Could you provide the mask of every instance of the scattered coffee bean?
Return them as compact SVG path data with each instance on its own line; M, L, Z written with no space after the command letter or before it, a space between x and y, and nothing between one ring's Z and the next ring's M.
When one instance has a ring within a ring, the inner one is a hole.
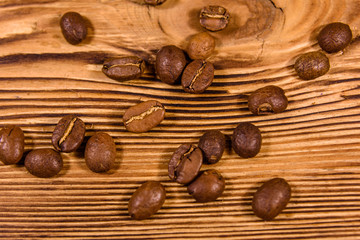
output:
M72 152L76 151L83 141L85 134L85 124L81 119L73 115L69 115L62 118L58 123L53 132L52 139L52 143L56 150L63 152Z
M166 1L167 0L144 0L144 3L148 5L154 5L152 6L160 5Z
M213 64L204 60L194 60L187 66L186 67L183 73L181 80L181 84L185 92L192 93L201 93L205 91L211 84L213 80L214 76L214 68Z
M145 69L145 62L141 58L134 56L123 56L125 57L120 57L112 58L105 60L103 65L102 72L108 77L113 79L122 81L123 80L130 80L139 78L143 73Z
M261 133L259 129L254 125L250 123L240 123L236 128L233 133L232 138L232 146L235 152L240 156L244 158L250 158L256 156L259 152L261 147L262 139Z
M169 162L168 170L170 179L177 182L181 184L187 184L191 182L198 174L202 165L203 159L202 151L194 145L182 144L173 154Z
M209 131L208 131L202 135L199 141L198 147L202 150L204 159L204 163L213 164L218 162L221 158L225 149L225 146L226 142L224 134L223 134L218 130L211 130Z
M32 175L43 178L47 178L52 177L58 174L61 170L63 166L63 161L61 156L60 153L52 149L45 148L43 149L37 149L33 150L26 155L25 160L25 166L26 168Z
M328 57L324 54L320 52L311 52L300 55L296 61L294 66L295 70L300 78L305 80L309 80L317 78L325 74L329 71L330 65Z
M335 22L327 25L321 30L318 36L318 42L321 48L325 51L329 53L334 53L339 51L342 50L349 45L352 39L352 32L349 26L349 25L339 22Z
M280 178L275 178L266 182L258 189L254 195L252 203L252 208L256 216L265 220L271 220L273 219L284 210L290 199L291 195L291 189L288 183L284 179Z
M215 48L215 39L209 34L205 32L200 33L196 34L190 38L189 43L187 49L187 53L191 59L205 59L209 57L213 52Z
M217 198L221 196L225 188L225 180L219 172L213 169L211 169L204 171L200 172L199 176L190 184L188 185L187 189L189 194L193 196L197 202L202 202L202 203L216 200Z
M128 206L128 212L132 219L140 220L148 218L157 212L161 208L165 201L166 193L165 189L162 184L156 181L149 181L144 183L135 191L130 200Z
M163 105L159 102L154 100L150 100L143 102L127 109L123 117L123 121L126 129L131 132L139 133L146 132L158 125L164 119L165 113L165 109Z
M19 162L21 159L23 155L24 151L24 134L21 128L17 126L7 126L9 127L5 127L0 130L0 161L7 165L11 164L15 164Z
M85 149L85 161L88 168L92 171L97 173L109 171L114 165L116 157L116 147L115 143L113 139L109 134L101 132L97 132L87 141Z
M224 29L227 25L229 21L230 15L226 8L219 6L211 5L205 7L201 9L200 14L200 22L201 26L211 31L218 31Z
M287 108L288 102L287 98L285 95L284 90L279 87L272 85L270 85L259 89L254 92L249 96L248 103L249 110L255 115L263 115L283 112Z
M168 45L170 46L165 46L160 49L156 56L156 72L160 80L165 83L170 84L175 84L179 82L182 73L186 65L186 60L185 56L184 51L177 47L172 45Z
M86 38L87 34L87 26L86 22L82 16L79 13L75 12L67 12L61 17L60 21L60 25L62 32L62 33L65 38L69 43L74 45L78 44L84 40Z

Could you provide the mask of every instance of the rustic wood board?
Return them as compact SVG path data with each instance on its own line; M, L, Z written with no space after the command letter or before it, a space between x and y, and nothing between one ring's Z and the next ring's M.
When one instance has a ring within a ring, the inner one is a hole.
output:
M106 174L96 174L87 169L83 157L83 147L75 153L63 154L64 168L58 176L48 179L35 178L20 164L13 166L0 165L0 239L289 239L360 239L360 45L358 39L360 24L360 0L273 0L223 0L169 0L161 6L150 7L139 4L135 1L115 0L66 1L62 0L0 0L0 125L17 124L25 131L26 151L36 148L51 147L51 135L56 124L63 115L75 113L86 122L88 137L96 131L108 132L115 139L117 147L117 168ZM199 8L208 4L218 4L230 9L231 19L229 25L224 31L212 34L217 40L216 52L210 59L216 66L214 83L205 93L197 95L187 94L178 86L165 85L156 78L150 68L142 78L126 82L111 80L101 73L104 57L123 54L140 56L152 64L157 50L164 45L172 44L185 48L190 35L203 30L197 20ZM186 193L186 188L170 181L167 175L167 163L173 151L182 143L196 143L205 130L218 129L229 137L237 124L248 120L259 127L263 135L263 145L260 153L252 159L242 159L234 153L229 144L220 162L212 166L206 165L202 169L215 168L222 173L227 183L223 196L213 203L198 204ZM323 25L336 20L350 24L355 40L343 52L329 55L331 66L329 73L315 80L303 81L296 76L292 66L298 54L320 49L315 37ZM251 203L253 193L263 182L274 177L282 177L288 180L294 192L286 210L273 221L264 222L252 214ZM162 210L148 220L136 221L130 219L127 212L128 200L137 187L146 180L160 180L166 188L167 198ZM163 103L167 110L164 122L146 134L127 133L122 123L122 115L127 108L141 101L153 98ZM284 89L289 100L289 108L281 114L254 117L247 108L247 97L253 90L271 84L278 85ZM77 11L87 18L91 26L88 40L78 46L69 45L62 37L58 23L61 15L68 11Z

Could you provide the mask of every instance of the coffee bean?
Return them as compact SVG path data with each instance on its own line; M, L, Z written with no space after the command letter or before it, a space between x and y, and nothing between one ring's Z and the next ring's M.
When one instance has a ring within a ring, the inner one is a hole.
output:
M201 9L200 14L200 22L201 26L211 31L218 31L224 29L227 25L229 21L230 15L228 11L224 7L220 6L211 5L205 7Z
M262 139L261 133L259 129L254 125L250 123L244 122L245 123L240 123L235 129L232 136L232 146L235 152L240 156L244 158L250 158L256 156L259 152L261 147Z
M24 134L21 128L17 126L9 126L2 128L0 131L0 161L7 165L11 164L15 164L19 162L21 159L23 155L24 151Z
M45 149L36 149L29 152L25 158L25 166L26 168L32 175L43 178L47 178L52 177L58 174L61 170L63 166L63 161L61 156L60 153L52 149L48 148L43 148Z
M192 93L201 93L205 91L211 84L213 80L214 76L214 68L213 64L204 60L195 60L189 64L185 69L182 76L181 83L182 86L185 92Z
M85 161L88 168L92 171L97 173L109 171L114 165L116 157L116 147L115 143L113 139L109 134L102 132L97 132L87 141L85 149Z
M252 208L256 216L265 220L271 220L273 219L284 210L288 203L290 199L291 195L291 188L288 183L284 179L280 178L275 178L266 182L258 189L254 195L252 203Z
M339 22L335 22L327 25L321 30L318 36L318 42L321 48L325 51L329 53L334 53L339 51L342 50L349 45L352 39L352 32L349 26L349 25Z
M198 174L203 162L203 157L202 153L200 149L194 145L182 144L173 154L169 162L168 170L170 179L177 182L181 184L187 184L191 182Z
M288 102L287 98L285 95L284 90L279 87L272 85L270 85L265 87L258 89L249 96L248 103L249 110L255 115L264 115L283 112L287 108Z
M311 52L300 55L296 61L294 66L295 70L300 78L305 80L309 80L314 79L321 76L325 74L329 71L330 65L328 57L324 54L320 52Z
M141 58L134 56L122 56L124 57L119 57L107 59L105 60L103 65L102 72L107 76L112 79L123 81L121 80L130 80L139 78L143 73L145 69L145 62Z
M166 1L167 0L144 0L144 3L148 5L154 5L152 6L160 5Z
M189 194L193 196L197 202L202 202L202 203L216 200L217 198L221 196L225 188L225 180L219 172L213 169L211 169L204 171L200 172L199 176L191 183L188 185L187 189Z
M131 107L124 112L123 120L125 127L128 131L137 133L146 132L158 125L164 118L165 113L165 109L163 105L159 102L154 100L149 100Z
M185 56L184 51L177 47L172 45L168 45L170 46L165 46L160 49L156 56L156 72L160 80L165 83L170 84L175 84L179 82L182 73L186 65L186 60Z
M142 184L133 194L130 199L128 206L128 212L132 219L140 220L148 218L157 212L161 208L165 201L166 193L165 189L160 182L154 181L149 181Z
M72 152L76 151L83 141L85 134L85 124L81 119L73 115L69 115L62 118L58 123L53 132L52 139L52 143L56 150L63 152Z
M216 130L212 130L205 132L200 138L198 146L198 147L202 150L204 158L204 162L209 164L213 164L218 162L221 158L225 149L225 143L226 145L225 137L220 131Z
M86 22L82 16L79 13L75 12L67 12L61 17L60 21L60 25L62 33L65 38L69 43L74 45L78 44L84 40L86 38L87 34L87 26Z
M196 34L190 38L189 43L187 48L187 52L188 56L192 59L205 59L209 57L213 52L215 48L215 40L212 36L205 32L200 33Z

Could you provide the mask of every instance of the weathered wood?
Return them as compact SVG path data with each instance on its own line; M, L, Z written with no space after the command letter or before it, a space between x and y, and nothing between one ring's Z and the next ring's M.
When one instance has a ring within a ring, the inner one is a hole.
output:
M117 167L107 174L96 174L87 169L83 157L84 145L76 153L64 154L64 169L54 178L42 179L31 176L21 164L14 166L0 166L0 238L9 239L203 239L360 239L360 70L359 17L360 0L307 1L299 0L225 0L169 0L160 6L152 7L125 0L79 1L27 0L1 0L0 5L0 125L17 124L25 131L26 151L34 148L51 147L51 134L58 120L66 114L75 113L85 121L89 137L96 131L105 131L115 138L117 149ZM205 93L197 95L185 93L180 86L170 86L159 81L152 72L156 51L166 44L174 44L184 49L190 36L203 30L198 22L198 10L208 4L222 5L230 11L231 19L226 29L212 34L217 40L216 53L208 59L216 65L215 78L212 85ZM218 129L228 136L228 146L223 157L218 164L202 166L204 169L217 168L227 180L225 192L217 201L203 204L195 203L184 187L170 181L167 175L167 164L174 150L182 143L197 143L200 136L208 129ZM355 40L343 52L329 55L331 68L327 74L315 80L303 81L296 76L293 65L298 54L320 49L315 36L326 23L340 21L350 24ZM273 177L284 177L294 189L288 208L273 221L265 222L254 216L251 210L252 195L261 183ZM166 186L167 198L162 209L150 219L142 221L131 221L127 212L127 204L131 195L140 184L148 180L159 180ZM122 115L127 108L147 99L155 99L164 104L167 112L163 122L148 133L138 134L127 132L122 124ZM289 100L289 108L283 113L266 116L253 116L247 108L247 97L253 90L271 84L278 85L284 89ZM119 82L108 78L100 71L105 57L115 55L136 55L145 59L149 65L146 74L138 80ZM250 121L260 128L263 135L263 146L256 158L244 159L237 156L231 148L229 139L235 126L242 121ZM78 46L69 45L62 36L58 23L61 15L68 11L78 11L91 23L88 40Z

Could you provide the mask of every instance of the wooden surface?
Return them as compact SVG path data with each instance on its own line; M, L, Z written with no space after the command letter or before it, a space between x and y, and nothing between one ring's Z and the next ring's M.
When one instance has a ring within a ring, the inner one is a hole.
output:
M29 174L23 165L9 166L0 165L0 239L289 239L360 239L360 43L357 39L360 26L360 0L257 0L169 0L159 7L148 7L132 1L118 0L60 1L52 0L0 0L0 126L18 124L25 132L26 150L51 146L51 135L56 124L63 115L74 113L86 122L88 137L96 131L105 131L115 139L117 148L117 167L108 174L96 174L87 169L83 157L84 146L75 153L63 154L64 168L58 176L48 179L40 179ZM174 150L182 143L196 143L205 130L218 129L229 137L237 124L244 121L250 121L260 128L263 136L262 149L256 157L244 160L234 153L229 144L220 162L202 169L214 168L220 171L226 179L226 188L223 195L216 202L197 204L188 194L185 187L170 181L167 175L167 164ZM217 40L216 52L210 59L216 66L214 83L205 93L197 95L187 94L178 86L166 85L155 78L151 66L160 47L171 43L185 49L189 36L202 30L197 18L199 9L207 4L217 4L229 9L232 19L224 31L212 34ZM329 73L317 79L309 81L300 80L292 68L297 55L319 49L315 36L326 23L340 21L350 24L355 39L344 52L328 55L332 64ZM286 210L273 221L265 222L253 215L251 209L252 194L261 183L273 177L284 177L290 184L294 192ZM166 186L167 198L162 209L148 220L134 221L129 219L127 205L130 195L146 180L159 180ZM122 115L127 108L147 99L154 99L163 103L166 108L165 121L148 133L138 134L126 132L122 122ZM288 110L280 114L267 116L252 116L247 107L247 97L253 90L273 83L284 89L289 100ZM147 72L141 79L124 82L109 79L100 71L105 57L120 54L141 56L151 64ZM62 37L58 23L61 15L68 11L76 11L86 17L91 24L87 41L78 46L69 45Z

